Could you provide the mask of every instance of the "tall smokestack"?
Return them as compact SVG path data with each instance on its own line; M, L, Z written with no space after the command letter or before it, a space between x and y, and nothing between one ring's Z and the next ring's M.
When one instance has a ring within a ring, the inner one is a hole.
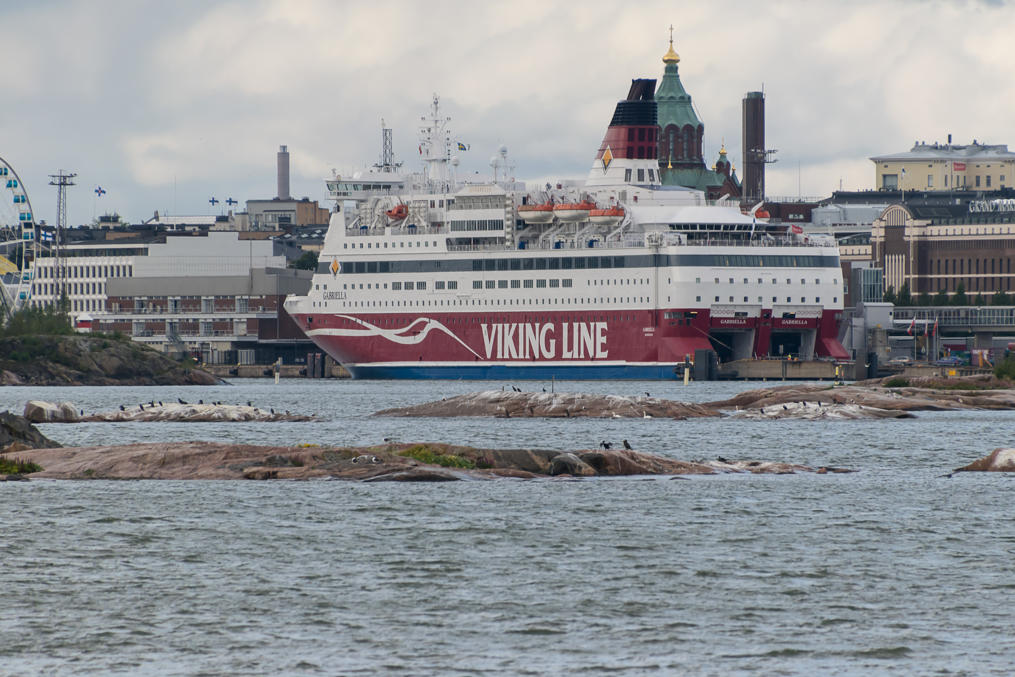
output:
M290 196L289 155L286 145L281 145L277 157L277 198L280 200L291 200Z
M743 152L744 172L742 186L742 193L746 202L757 202L765 198L765 165L767 158L765 146L765 113L764 92L754 91L746 94L743 100Z

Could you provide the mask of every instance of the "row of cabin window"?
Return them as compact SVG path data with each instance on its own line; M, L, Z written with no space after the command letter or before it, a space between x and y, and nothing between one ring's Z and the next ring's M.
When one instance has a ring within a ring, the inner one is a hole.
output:
M542 298L512 299L453 299L390 301L341 301L341 308L352 307L356 308L409 307L496 306L570 305L575 304L580 305L610 303L648 303L652 300L648 297L623 297L573 298L569 297L564 299ZM330 308L331 301L313 301L313 307Z
M800 285L806 285L806 278L800 278ZM821 285L821 280L815 277L814 284ZM735 278L730 277L728 280L730 284L735 284ZM749 279L745 277L743 280L743 284L750 284ZM716 277L715 277L713 282L717 284L720 283L720 278ZM763 284L763 278L757 278L757 284ZM701 284L701 278L697 277L695 280L696 284ZM777 284L778 280L773 277L771 280L772 284ZM787 277L786 282L787 285L792 284L792 280ZM838 284L838 280L833 278L833 284Z
M473 289L505 289L510 288L514 289L521 288L560 288L558 287L571 288L573 285L573 279L554 279L516 280L473 280Z
M398 242L399 248L411 247L427 247L431 246L430 241L409 241L408 243L404 241ZM357 244L355 242L350 245L349 243L343 243L343 249L350 248L355 249ZM373 248L372 246L373 242L368 241L366 243L366 248ZM364 249L364 242L359 242L359 249ZM383 244L383 248L388 248L388 242L384 241ZM432 246L437 247L437 241L432 241ZM378 243L377 249L382 248L380 243ZM393 242L391 248L396 248Z
M807 303L807 297L799 297L799 303ZM735 303L735 299L733 295L728 297L728 302ZM743 296L743 303L750 303L748 296ZM757 303L763 303L763 296L757 296ZM814 297L814 303L821 303L821 297ZM778 297L772 296L771 298L773 303L778 303ZM786 297L786 303L793 303L792 297ZM720 296L716 295L714 298L714 302L720 302ZM696 296L696 301L701 302L702 298L701 296ZM837 296L833 298L833 303L838 303Z

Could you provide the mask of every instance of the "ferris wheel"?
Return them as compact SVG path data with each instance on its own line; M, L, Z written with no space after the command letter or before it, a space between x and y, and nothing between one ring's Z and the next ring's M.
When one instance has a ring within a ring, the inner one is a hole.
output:
M39 257L41 247L28 194L19 176L10 164L0 157L0 319L18 309L28 304L32 293L32 262Z

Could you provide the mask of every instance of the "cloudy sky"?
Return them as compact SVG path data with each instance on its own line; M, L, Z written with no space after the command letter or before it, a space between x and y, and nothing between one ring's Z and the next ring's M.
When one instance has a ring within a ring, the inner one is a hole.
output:
M714 3L668 0L631 2L518 0L511 2L345 2L334 0L177 0L169 3L122 0L1 2L0 41L5 66L0 101L0 155L20 173L39 219L55 222L56 194L47 176L63 168L79 174L69 196L69 222L84 223L112 210L136 223L154 213L215 214L207 199L274 197L276 151L281 143L291 149L293 196L325 200L323 178L333 168L349 171L378 161L381 117L394 129L396 155L412 167L416 156L416 124L437 92L458 138L472 146L461 158L464 171L485 171L499 144L507 145L520 180L585 176L618 99L636 76L660 78L671 23L683 80L705 124L705 151L711 162L724 138L735 165L741 166L741 99L746 91L764 88L767 99L767 140L779 160L767 173L771 196L820 196L838 188L873 188L872 155L909 149L914 140L1007 143L1015 147L1015 4L980 0L782 1L730 0ZM92 192L100 184L108 192L99 199Z

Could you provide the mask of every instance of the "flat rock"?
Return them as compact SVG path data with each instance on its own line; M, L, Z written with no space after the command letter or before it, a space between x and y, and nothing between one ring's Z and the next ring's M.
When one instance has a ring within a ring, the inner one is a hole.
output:
M101 412L80 416L71 404L69 412L74 418L56 418L44 419L48 422L241 422L259 421L268 422L291 421L313 421L314 417L283 412L274 412L251 406L220 404L197 404L163 403L156 402L155 405L144 403L108 412ZM33 406L33 410L48 411L45 406L52 408L57 406L47 402L33 401L26 404L26 417L29 417L29 407Z
M784 474L790 472L824 472L840 470L815 469L800 465L762 461L686 461L630 450L583 450L568 452L549 450L496 450L441 444L399 444L370 447L282 447L206 442L177 442L30 450L18 456L43 466L43 471L31 474L31 478L75 479L248 479L255 480L332 478L365 481L443 481L546 478L552 476L555 463L560 475L573 476L697 475L736 472ZM463 467L420 462L410 455L432 454L434 458L448 459Z
M825 403L820 400L816 402L793 402L736 410L732 417L757 420L767 419L834 420L848 420L890 418L916 418L912 413L896 409L889 409L846 403Z
M1015 472L1015 448L997 448L985 457L981 458L966 466L957 469L953 472L970 472L974 471L989 472Z
M1010 382L997 380L992 377L974 377L946 378L907 378L895 377L859 382L850 385L836 386L825 384L796 384L746 391L726 400L707 402L703 406L722 411L768 408L796 403L820 403L824 405L853 405L888 411L940 411L969 409L1002 410L1015 410L1015 390Z
M567 393L510 392L497 390L471 393L413 406L388 409L376 412L374 416L432 417L488 416L514 418L552 418L575 417L613 418L671 418L714 417L722 415L717 411L694 403L685 403L650 397Z

